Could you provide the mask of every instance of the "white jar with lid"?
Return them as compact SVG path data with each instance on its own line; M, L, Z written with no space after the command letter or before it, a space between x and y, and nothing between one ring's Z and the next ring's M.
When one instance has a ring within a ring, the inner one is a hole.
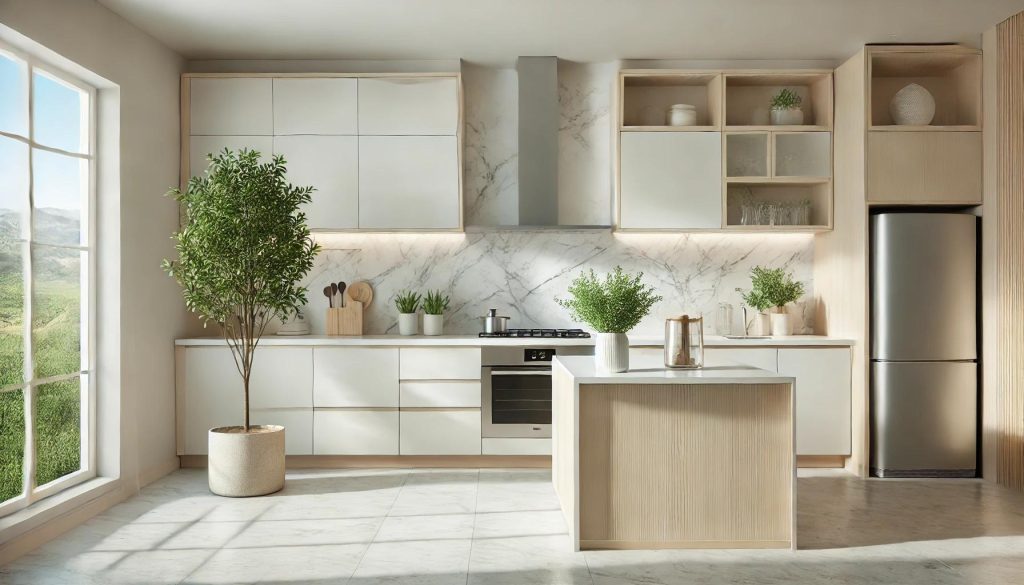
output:
M697 124L697 114L694 106L687 104L674 104L669 109L666 115L666 125L671 126L692 126Z

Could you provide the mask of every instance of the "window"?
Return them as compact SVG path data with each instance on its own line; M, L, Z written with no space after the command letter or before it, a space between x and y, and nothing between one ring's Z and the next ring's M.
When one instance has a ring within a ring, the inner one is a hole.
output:
M55 69L0 45L0 515L5 515L95 475L94 420L93 292L94 256L92 225L95 177L94 88Z

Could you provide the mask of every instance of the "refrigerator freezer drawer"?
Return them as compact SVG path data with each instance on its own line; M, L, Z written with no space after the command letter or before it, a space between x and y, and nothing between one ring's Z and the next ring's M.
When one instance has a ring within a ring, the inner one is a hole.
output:
M873 473L881 477L918 476L974 476L976 467L977 364L972 362L872 362L871 396L872 410L871 440L872 448L871 468Z
M883 213L871 217L872 237L871 256L872 333L871 358L890 361L940 360L969 360L977 358L976 322L976 298L977 280L976 257L977 217L965 214L931 213Z

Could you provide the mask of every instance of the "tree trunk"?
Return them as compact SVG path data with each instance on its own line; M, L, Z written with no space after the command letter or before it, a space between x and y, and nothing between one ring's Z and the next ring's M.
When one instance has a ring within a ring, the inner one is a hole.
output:
M249 390L249 386L250 376L248 371L243 377L244 391L244 417L243 430L248 433L250 426Z

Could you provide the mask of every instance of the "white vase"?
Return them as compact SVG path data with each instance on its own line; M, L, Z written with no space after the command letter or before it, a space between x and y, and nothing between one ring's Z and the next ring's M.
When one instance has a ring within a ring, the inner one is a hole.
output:
M405 336L412 336L418 333L417 313L400 313L398 322L399 328L399 334Z
M793 334L792 320L785 308L781 308L781 312L774 312L770 314L771 336L789 336Z
M770 334L770 323L769 314L757 312L752 315L750 322L747 325L747 335L754 336L766 336Z
M772 108L770 112L771 125L802 125L804 116L801 108Z
M894 123L898 125L929 125L934 117L935 111L935 100L931 93L925 88L915 83L911 83L899 90L890 101L889 108L890 115Z
M627 372L629 365L629 345L627 335L622 333L597 333L595 341L595 368L600 373L612 373Z
M442 315L424 314L423 319L423 329L424 335L431 336L438 336L442 334L443 330L443 322L444 316Z
M249 432L243 432L241 426L212 428L208 433L208 481L210 491L218 495L232 497L243 497L258 496L277 492L283 488L285 479L285 428L278 425L252 425Z

